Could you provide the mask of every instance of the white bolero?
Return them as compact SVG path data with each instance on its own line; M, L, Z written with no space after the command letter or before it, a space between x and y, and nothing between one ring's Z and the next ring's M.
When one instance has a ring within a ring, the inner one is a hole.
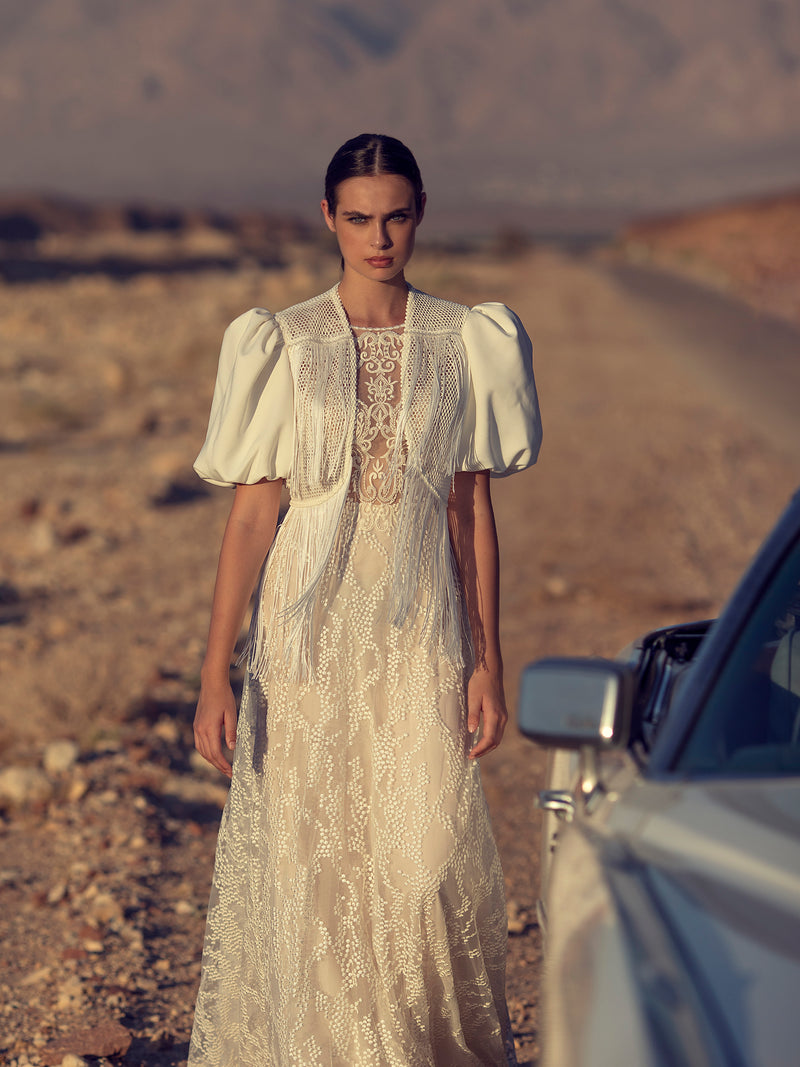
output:
M224 334L206 441L193 466L199 475L211 483L224 486L282 478L290 480L294 447L293 379L282 331L273 313L256 307L234 320ZM517 316L501 303L483 303L466 312L461 330L468 371L469 391L461 426L456 471L490 470L497 477L525 469L536 461L542 437L541 422L533 373L531 341Z

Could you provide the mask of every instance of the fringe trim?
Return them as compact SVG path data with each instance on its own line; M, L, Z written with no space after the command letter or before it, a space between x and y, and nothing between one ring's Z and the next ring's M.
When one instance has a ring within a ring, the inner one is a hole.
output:
M320 589L339 537L349 486L349 479L334 495L318 506L296 509L290 526L281 528L281 534L291 535L291 543L275 542L263 570L245 652L249 672L265 683L271 668L280 667L294 682L308 682L314 678L314 624ZM278 567L269 570L274 555Z
M398 628L416 620L420 612L420 575L429 574L430 584L422 625L423 644L429 651L440 651L461 668L464 664L461 597L449 539L446 503L417 470L407 470L400 509L394 554L392 584L388 607L390 623Z
M293 681L308 682L314 677L314 626L324 577L340 537L345 544L349 533L340 528L350 487L357 381L357 351L342 311L340 322L332 321L326 338L288 337L295 388L295 451L292 474L294 520L281 528L263 569L247 645L240 659L247 659L250 673L264 682L271 668L284 669ZM392 565L392 583L386 611L392 624L399 627L416 620L424 603L423 638L425 646L463 666L466 656L462 598L450 544L446 503L455 470L461 425L469 391L466 357L460 335L453 329L425 332L410 322L406 330L396 439L390 462L391 477L401 476L403 485ZM288 336L295 332L280 318Z

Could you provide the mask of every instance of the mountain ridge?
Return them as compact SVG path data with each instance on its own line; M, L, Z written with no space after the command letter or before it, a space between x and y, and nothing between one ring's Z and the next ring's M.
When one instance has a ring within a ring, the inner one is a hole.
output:
M208 0L144 0L119 8L94 0L7 0L0 21L0 137L13 147L0 164L0 189L37 188L89 196L139 197L239 205L268 201L294 207L316 201L325 163L340 142L365 128L393 132L417 151L430 189L453 206L495 203L657 209L788 186L800 171L800 10L789 0L710 0L700 9L690 0L675 0L668 9L649 0L429 0L398 0L385 6L362 0L231 0L222 8Z

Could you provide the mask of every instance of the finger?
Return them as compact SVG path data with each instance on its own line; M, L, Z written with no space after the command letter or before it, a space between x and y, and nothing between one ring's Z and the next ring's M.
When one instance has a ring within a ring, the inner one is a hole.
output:
M468 731L473 734L478 728L480 724L482 707L482 701L480 697L479 698L470 700L468 708Z
M472 759L479 758L498 746L502 738L505 725L505 718L496 712L484 712L483 733L480 739L467 755Z
M235 747L237 734L237 715L235 711L227 710L224 714L224 728L227 747L232 750Z
M225 758L222 752L220 734L195 734L197 748L204 759L229 778L232 776L232 768L230 764Z

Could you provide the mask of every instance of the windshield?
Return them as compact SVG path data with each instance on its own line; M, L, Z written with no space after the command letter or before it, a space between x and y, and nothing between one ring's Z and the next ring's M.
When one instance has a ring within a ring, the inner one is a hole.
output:
M744 627L677 763L678 769L692 773L735 775L800 775L800 548L798 544L786 560Z

